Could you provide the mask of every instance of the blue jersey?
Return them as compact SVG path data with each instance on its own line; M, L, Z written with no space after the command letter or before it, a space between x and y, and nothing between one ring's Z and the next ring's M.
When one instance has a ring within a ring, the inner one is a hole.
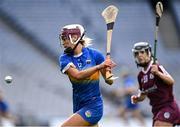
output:
M100 98L101 101L98 101L98 103L102 103L100 90L99 87L99 82L100 74L98 70L97 72L92 75L86 79L78 80L74 78L69 75L68 76L72 84L73 90L73 111L75 112L79 110L86 105L91 105L91 103L94 104L94 102L90 100L92 100L96 98ZM72 56L65 54L61 55L59 59L60 64L61 72L66 73L66 71L72 64L80 71L94 66L100 64L104 61L104 58L102 54L98 51L94 49L90 48L83 48L82 51L82 53L77 56Z

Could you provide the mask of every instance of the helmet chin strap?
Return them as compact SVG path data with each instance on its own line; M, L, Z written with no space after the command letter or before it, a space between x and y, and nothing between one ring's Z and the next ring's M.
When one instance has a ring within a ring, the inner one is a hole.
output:
M73 42L72 39L71 35L69 35L70 41L72 44L76 44L80 41L79 40L83 39L79 37L76 41L77 42Z
M76 46L75 44L74 48L69 47L64 50L64 53L68 55L73 55L74 53L74 51L80 42L80 39L81 41L84 35L84 32L81 37L82 38L79 38L76 42ZM70 36L70 41L72 41L71 37ZM77 41L78 41L78 42L77 43Z

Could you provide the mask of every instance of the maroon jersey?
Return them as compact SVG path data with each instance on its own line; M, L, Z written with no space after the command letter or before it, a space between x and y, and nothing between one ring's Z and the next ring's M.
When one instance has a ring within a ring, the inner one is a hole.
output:
M157 113L159 110L161 108L173 102L174 102L173 89L171 85L168 85L163 82L160 78L156 76L151 73L151 69L152 61L145 72L143 69L139 72L138 77L139 86L141 91L147 93L147 96L150 100L150 105L152 106L152 110L153 114ZM163 67L162 65L158 65L158 69L163 73L170 76Z

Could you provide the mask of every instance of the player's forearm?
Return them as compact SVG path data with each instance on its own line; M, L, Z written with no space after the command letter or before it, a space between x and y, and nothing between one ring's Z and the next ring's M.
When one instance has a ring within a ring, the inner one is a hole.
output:
M144 100L146 96L146 94L142 94L141 92L137 95L132 95L131 98L131 103L134 104L135 104Z
M111 60L105 60L104 62L100 64L89 68L84 70L79 71L79 70L75 68L77 67L70 67L67 71L68 74L74 78L79 80L87 78L91 77L90 76L98 71L108 67L113 68L111 67L115 67L112 65L114 65Z
M174 84L174 80L170 75L166 75L160 72L159 71L156 75L164 81L164 83L165 83L169 85L173 85Z
M96 66L90 68L80 71L76 74L75 74L74 78L78 79L79 80L84 79L89 77L93 74L97 72L97 71L101 69L100 65L96 65Z

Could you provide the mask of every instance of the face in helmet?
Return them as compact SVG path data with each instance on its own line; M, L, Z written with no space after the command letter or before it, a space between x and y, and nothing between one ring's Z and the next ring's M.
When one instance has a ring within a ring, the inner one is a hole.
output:
M151 60L152 55L151 50L151 45L150 47L149 43L145 42L139 42L135 43L133 48L132 51L135 59L135 63L136 62L138 66L144 67L148 66L148 65Z
M65 49L65 53L70 54L72 54L73 53L75 48L77 47L75 46L79 44L78 43L82 38L84 35L85 30L84 30L83 26L82 26L78 24L70 24L72 25L67 25L62 28L59 38L61 42L61 43L64 47Z

